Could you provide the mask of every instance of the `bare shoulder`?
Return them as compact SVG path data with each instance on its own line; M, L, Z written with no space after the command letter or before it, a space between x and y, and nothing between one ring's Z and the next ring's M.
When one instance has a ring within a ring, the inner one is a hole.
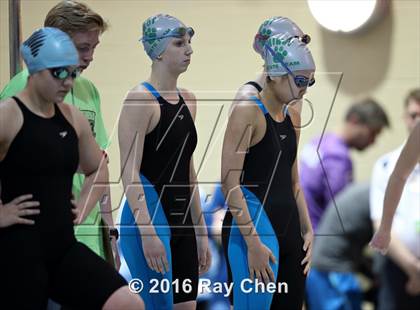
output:
M15 113L20 110L16 102L13 98L7 98L7 99L0 101L0 117L8 118L9 115L10 117L10 113Z
M196 103L196 98L195 94L191 91L184 88L179 88L179 91L181 95L184 99L187 104L191 103L191 104L195 105Z
M70 123L76 131L76 133L77 133L79 137L83 127L84 126L88 125L87 120L83 113L76 107L72 105L62 102L63 103L58 103L57 105L61 112L64 116Z
M128 117L146 119L150 118L154 114L159 111L159 105L155 97L142 85L139 85L134 88L128 91L124 99L122 108L122 112L123 117Z
M141 84L127 92L122 105L119 120L118 120L120 132L127 132L135 130L138 132L142 132L146 134L152 131L158 123L160 118L160 107L157 99Z
M242 98L241 100L235 101L232 104L229 115L230 120L237 122L242 122L247 124L251 124L255 123L260 112L260 110L253 100L249 98Z
M255 96L257 96L259 92L258 91L254 86L247 84L243 84L238 90L235 96L235 101L238 101Z
M63 102L61 103L57 103L57 105L60 110L65 117L72 122L73 122L73 119L84 115L74 106Z
M23 124L23 116L21 111L16 102L11 98L9 98L0 102L0 154L2 149L11 142L19 131Z
M191 91L188 90L184 88L179 88L180 95L183 97L185 102L190 110L192 115L193 115L193 118L195 118L197 107L197 100L195 94Z
M18 105L15 101L15 100L11 98L8 98L0 102L0 118L1 130L2 132L7 131L14 128L15 127L19 127L22 125L23 119L22 113Z
M124 99L124 104L136 104L139 102L150 103L150 101L154 101L156 100L154 96L142 85L140 84L128 91L125 98Z

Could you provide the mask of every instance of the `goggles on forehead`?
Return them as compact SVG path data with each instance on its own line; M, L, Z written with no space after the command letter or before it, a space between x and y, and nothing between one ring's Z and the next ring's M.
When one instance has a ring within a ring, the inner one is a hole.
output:
M299 37L298 37L300 41L304 43L305 44L309 44L311 42L311 38L310 35L306 34L303 35Z
M80 70L81 69L77 68L71 71L66 67L58 67L56 68L49 68L49 70L54 78L61 80L64 80L71 76L72 79L76 79L80 74Z
M292 36L287 39L288 40L290 40L294 38L298 38L301 42L305 44L309 44L311 42L311 38L310 35L306 34L301 35L303 36ZM272 35L263 35L259 33L257 33L255 37L259 40L264 41L268 40L271 36Z
M141 42L147 41L160 39L170 37L182 38L183 37L187 34L192 38L195 33L195 32L192 27L179 27L170 30L162 35L158 36L154 36L154 35L147 37L147 36L140 39Z
M286 69L287 73L291 75L294 79L294 82L297 87L302 88L309 87L315 84L315 78L310 79L304 76L300 75L294 75L294 74L285 63L282 59L283 58L273 50L270 46L266 44L265 46L266 48L270 53L273 57L274 61L278 62Z

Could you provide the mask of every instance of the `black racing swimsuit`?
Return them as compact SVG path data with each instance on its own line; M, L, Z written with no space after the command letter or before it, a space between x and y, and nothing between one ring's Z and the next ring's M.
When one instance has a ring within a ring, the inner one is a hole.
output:
M173 304L196 300L198 288L198 262L195 232L191 216L190 206L192 187L190 180L190 165L197 142L197 135L193 119L183 97L179 93L179 100L175 105L166 101L150 83L142 83L153 94L156 100L147 104L159 104L160 112L160 119L155 128L145 136L142 160L140 170L141 181L145 192L145 198L149 213L157 234L165 247L171 272L164 274L165 279L160 279L161 275L154 272L148 267L143 251L142 243L137 226L128 203L124 204L121 220L121 249L132 276L141 279L145 284L145 288L140 294L145 302L146 308L155 309L162 309L169 308ZM161 283L165 281L183 283L191 283L191 290L178 289L173 283L173 291L159 294L149 294L150 289L149 284L158 278ZM152 211L155 206L159 200L158 212Z
M234 306L245 309L302 309L305 278L301 264L305 254L303 250L303 240L301 234L298 210L292 183L292 168L296 159L297 149L296 133L290 117L286 112L282 122L275 121L270 115L262 102L255 97L250 98L255 102L264 114L266 125L266 131L264 137L255 145L249 148L245 156L240 184L252 219L262 241L273 252L279 263L271 266L277 276L277 283L284 282L288 283L288 293L276 293L263 295L259 292L246 294L241 290L236 290L231 298ZM228 210L223 223L223 242L225 254L228 259L228 275L229 281L234 283L234 287L244 279L249 277L246 245L234 221L232 213Z
M26 217L35 221L34 225L17 224L4 228L0 228L0 272L3 284L0 293L1 306L5 309L45 309L49 297L62 304L78 308L100 309L113 292L126 284L125 280L107 263L84 245L76 241L73 228L72 197L72 180L79 164L79 151L77 134L72 126L63 115L58 106L54 104L54 117L44 118L33 113L17 97L13 97L23 114L23 125L12 142L5 157L0 163L1 197L4 204L8 203L19 196L26 194L33 194L32 200L40 202L40 214Z
M78 138L74 129L62 114L58 107L54 104L55 114L50 118L43 118L31 112L20 100L15 98L22 112L24 120L22 127L12 142L5 158L0 163L0 176L2 184L2 202L9 202L20 195L33 194L33 200L40 202L41 214L27 217L36 221L34 226L16 225L7 228L8 232L14 231L22 237L20 241L22 246L29 257L41 255L49 251L48 259L54 259L53 253L59 253L67 248L75 240L73 228L73 215L71 211L72 179L77 169L79 160L78 145Z

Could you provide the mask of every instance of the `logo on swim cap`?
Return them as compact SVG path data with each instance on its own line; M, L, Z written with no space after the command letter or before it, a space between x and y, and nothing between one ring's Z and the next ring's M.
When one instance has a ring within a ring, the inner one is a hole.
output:
M143 32L143 36L140 40L143 44L146 52L152 60L156 59L158 56L164 52L168 44L173 37L183 37L187 33L192 37L194 33L191 27L186 27L181 21L174 17L166 14L159 14L148 18L143 24L142 30Z
M264 45L269 38L274 35L283 35L286 39L296 37L300 38L304 43L309 43L309 36L305 35L301 29L291 20L285 17L278 17L273 17L266 20L261 24L255 37L253 45L254 50L264 58L265 48L264 50ZM305 40L302 39L305 38Z
M151 25L154 24L158 17L163 16L163 14L159 14L155 16L153 16L149 18L144 22L143 27L146 27Z
M273 17L263 22L263 23L260 27L258 33L262 36L268 36L268 37L272 35L272 30L268 28L277 18L278 17Z
M265 66L267 73L271 76L281 76L290 73L290 71L307 70L315 70L315 65L311 54L307 46L297 38L285 38L281 35L274 35L267 40L265 46L264 61L265 59Z
M286 40L279 38L271 38L265 43L273 49L275 53L275 57L273 57L273 62L275 63L279 63L284 60L284 59L288 54L288 53L284 48L284 46L288 43L286 42L291 40Z
M73 66L79 65L79 55L70 36L57 28L45 27L37 30L25 41L21 44L21 54L30 74L32 74L45 69Z
M154 42L157 35L157 31L156 27L152 27L155 22L157 18L157 15L146 20L143 24L143 37L148 39L148 40L151 44Z
M29 47L30 50L33 57L37 57L40 49L43 45L45 41L46 34L41 31L43 30L38 30L34 32L28 40L24 42L24 45L28 47Z
M150 42L152 42L156 39L153 38L155 38L157 33L157 29L152 27L147 27L144 31L144 36L148 38L147 40Z

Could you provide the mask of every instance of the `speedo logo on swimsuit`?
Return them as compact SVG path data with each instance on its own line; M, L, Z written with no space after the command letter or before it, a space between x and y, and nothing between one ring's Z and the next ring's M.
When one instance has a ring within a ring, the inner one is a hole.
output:
M280 135L281 140L283 140L287 138L287 135Z
M181 114L177 116L179 119L179 120L183 120L184 116L185 115Z
M62 137L60 138L65 138L66 137L68 132L66 131L61 131L63 132L59 132L59 135Z

